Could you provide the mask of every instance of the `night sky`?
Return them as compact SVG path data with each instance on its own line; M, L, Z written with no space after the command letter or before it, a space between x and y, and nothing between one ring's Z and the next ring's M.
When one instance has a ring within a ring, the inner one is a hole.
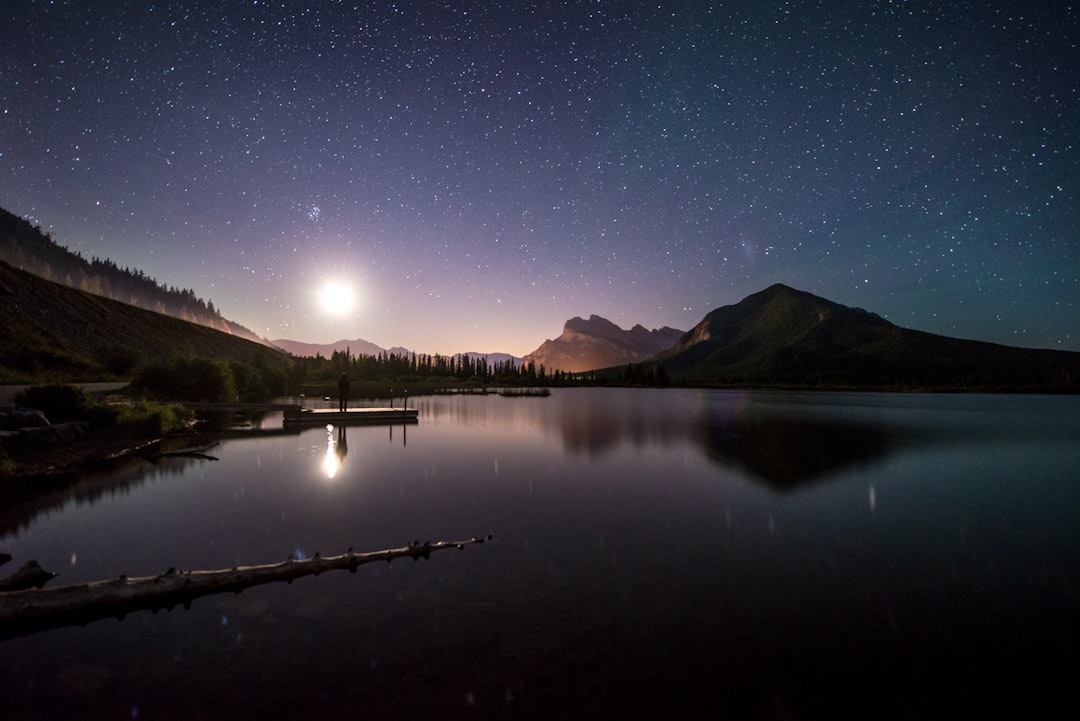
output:
M317 342L354 338L431 353L532 351L573 316L601 315L622 326L691 328L708 312L778 282L876 312L907 328L1014 345L1080 350L1080 7L1066 2L843 2L387 2L8 0L0 12L0 206L39 224L70 249L144 271L166 285L188 288L261 336ZM353 304L341 313L324 307L320 295L331 281L351 289Z

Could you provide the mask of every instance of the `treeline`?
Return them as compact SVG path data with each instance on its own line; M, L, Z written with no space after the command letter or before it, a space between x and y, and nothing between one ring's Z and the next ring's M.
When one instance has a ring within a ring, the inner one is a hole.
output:
M202 325L260 342L255 333L240 325L224 319L212 303L197 297L193 290L164 286L138 269L121 268L114 261L94 257L88 260L79 253L57 244L48 233L6 210L0 209L0 257L13 266L48 280L137 307Z
M582 382L583 375L548 369L542 364L538 366L533 362L517 364L512 360L490 363L483 357L474 358L467 355L452 355L384 352L376 355L361 354L355 355L347 350L334 352L329 359L319 356L312 358L296 358L297 372L307 383L334 382L343 373L355 380L381 383L387 381L410 382L434 385L446 382L469 383L480 385L496 384L505 385L566 385Z
M343 372L349 379L353 398L378 398L402 392L420 395L451 387L515 386L544 388L553 386L586 385L596 380L589 375L550 371L533 363L517 365L511 360L490 364L483 358L385 352L375 355L353 355L347 350L334 352L330 358L320 356L291 358L289 368L275 363L271 352L257 354L252 362L227 361L183 355L139 368L132 380L132 390L148 398L156 400L224 402L229 401L261 401L280 396L336 396L338 380Z
M630 363L625 368L622 375L622 384L633 386L637 385L645 386L668 387L670 383L664 364L647 362L636 364Z
M536 389L556 387L607 385L666 387L670 384L663 365L644 363L587 372L571 373L558 370L550 371L543 365L530 362L516 364L511 360L489 364L485 358L386 352L375 355L353 355L348 350L334 352L329 359L321 356L293 358L291 367L285 368L271 362L270 354L257 354L253 362L245 363L181 356L142 368L133 379L132 388L155 400L206 401L258 401L280 396L336 396L340 375L345 374L349 379L352 398L379 398L403 392L416 395L429 394L448 388L481 390L490 387Z
M348 349L334 352L329 359L319 356L295 359L292 377L302 392L334 396L338 379L343 372L350 380L354 396L376 395L390 387L415 393L429 392L437 388L455 387L460 388L494 386L521 387L555 387L604 385L665 387L671 384L663 364L644 363L587 372L568 372L557 369L552 370L531 361L518 364L512 360L490 363L486 358L454 355L385 352L375 355L354 355Z
M149 365L140 369L132 380L131 389L144 396L156 400L222 402L242 401L249 402L264 401L293 392L290 386L297 381L290 376L290 371L274 361L269 353L260 353L249 363L179 355L164 362Z
M282 368L270 362L269 355L257 355L253 363L227 362L187 357L176 357L167 362L142 369L133 380L133 387L158 400L227 401L236 400L254 401L303 393L309 396L336 396L338 380L343 373L349 378L352 398L379 398L403 392L416 395L427 394L450 388L460 389L492 387L534 389L557 387L606 385L667 387L670 383L662 364L641 363L595 371L572 373L529 362L517 364L512 360L490 363L482 357L386 352L375 355L354 355L348 350L334 352L329 359L322 356L292 358L291 368Z

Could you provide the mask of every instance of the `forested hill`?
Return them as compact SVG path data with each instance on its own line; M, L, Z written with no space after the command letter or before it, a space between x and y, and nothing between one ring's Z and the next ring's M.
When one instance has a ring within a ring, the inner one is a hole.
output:
M51 281L141 308L205 326L251 340L264 343L255 333L243 326L223 318L211 302L198 298L192 290L165 286L136 269L120 268L113 261L94 258L88 261L79 254L56 243L50 236L23 219L0 208L0 259L15 267Z
M670 349L651 359L676 383L814 388L856 388L1080 393L1080 352L1019 348L936 335L900 327L871 312L842 305L778 283L735 304L713 310Z
M272 393L280 393L294 362L285 353L250 340L51 282L0 261L0 349L0 383L28 383L115 380L129 380L143 370L167 363L176 358L210 360L238 366L232 370L233 374L244 373L244 389L254 388L253 378L266 383Z

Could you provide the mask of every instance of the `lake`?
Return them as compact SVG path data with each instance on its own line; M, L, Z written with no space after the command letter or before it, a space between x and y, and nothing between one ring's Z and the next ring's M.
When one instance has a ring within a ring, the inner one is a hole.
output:
M544 398L434 396L409 399L421 414L417 425L320 428L230 438L209 452L218 459L164 458L85 478L69 493L0 512L0 549L16 555L4 574L31 557L61 574L52 585L180 569L204 569L401 546L412 540L455 540L492 533L494 542L433 554L430 560L401 560L199 599L187 610L144 612L0 642L0 717L87 719L304 718L337 719L611 718L1035 718L1073 699L1080 619L1080 397L1036 396L565 389ZM254 425L269 431L282 425L272 414Z

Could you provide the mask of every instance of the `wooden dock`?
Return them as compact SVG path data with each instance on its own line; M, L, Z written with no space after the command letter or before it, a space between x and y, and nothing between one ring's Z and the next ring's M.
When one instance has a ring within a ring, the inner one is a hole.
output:
M293 407L285 411L283 421L286 426L291 425L361 424L418 423L418 410L383 407L370 407L350 408L344 411L333 408L305 408Z

